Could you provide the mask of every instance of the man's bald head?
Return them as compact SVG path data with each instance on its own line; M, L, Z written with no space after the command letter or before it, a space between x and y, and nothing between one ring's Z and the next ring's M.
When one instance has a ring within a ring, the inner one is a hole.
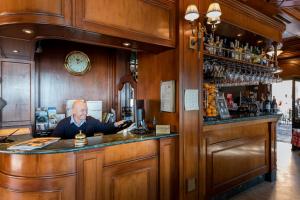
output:
M81 100L77 100L73 102L72 109L72 113L74 118L77 122L81 121L86 120L87 112L88 111L86 102Z

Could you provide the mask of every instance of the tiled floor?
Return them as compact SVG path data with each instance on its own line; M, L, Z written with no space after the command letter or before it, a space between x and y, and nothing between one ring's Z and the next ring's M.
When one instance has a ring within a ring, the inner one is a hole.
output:
M231 198L233 200L300 200L300 151L291 152L291 146L289 143L277 142L277 181L273 183L268 182L264 182L253 187Z
M289 143L291 142L292 128L292 124L290 124L278 123L277 126L277 141L285 142Z

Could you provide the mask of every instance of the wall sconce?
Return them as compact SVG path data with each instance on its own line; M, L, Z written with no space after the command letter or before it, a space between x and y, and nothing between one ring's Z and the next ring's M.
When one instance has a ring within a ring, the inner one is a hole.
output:
M192 49L196 49L200 52L201 39L203 38L203 33L207 32L206 31L206 27L202 25L199 19L197 23L194 22L199 18L200 15L198 11L197 6L193 4L192 4L187 7L186 12L184 18L191 24L192 28L192 36L190 36L190 40L189 47ZM208 8L206 15L207 19L207 24L211 25L213 27L212 28L213 33L216 29L216 25L221 23L220 17L222 14L219 3L211 3ZM197 34L196 36L195 34L195 30Z

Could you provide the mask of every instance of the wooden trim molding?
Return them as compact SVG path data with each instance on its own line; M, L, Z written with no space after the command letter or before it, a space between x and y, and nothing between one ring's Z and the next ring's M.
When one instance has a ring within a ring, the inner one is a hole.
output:
M236 0L216 0L216 2L219 2L221 7L222 13L221 20L239 27L241 28L257 34L273 40L279 42L282 40L282 34L285 29L285 25L275 20L244 4ZM203 0L201 6L199 10L201 14L205 15L207 11L209 4L213 2L212 0Z

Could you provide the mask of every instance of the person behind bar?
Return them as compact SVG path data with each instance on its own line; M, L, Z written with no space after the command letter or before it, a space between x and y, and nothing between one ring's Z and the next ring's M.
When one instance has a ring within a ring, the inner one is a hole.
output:
M87 137L95 135L93 134L99 132L106 134L112 134L118 131L118 127L124 123L124 121L121 121L113 123L102 123L98 120L90 116L87 116L87 112L88 110L87 105L85 101L77 100L73 103L72 108L72 115L60 121L56 127L52 134L52 136L57 137L59 137L63 139L73 139L77 133L79 133L80 129L83 133L85 133Z

